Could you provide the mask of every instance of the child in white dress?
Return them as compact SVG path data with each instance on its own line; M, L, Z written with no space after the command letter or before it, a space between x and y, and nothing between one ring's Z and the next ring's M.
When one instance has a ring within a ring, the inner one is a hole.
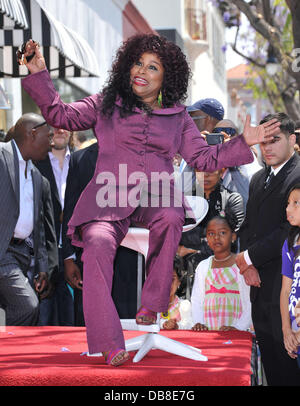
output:
M168 310L166 313L161 313L160 318L160 326L162 329L169 330L179 329L184 330L190 330L193 325L191 314L191 304L189 300L181 298L178 294L180 290L181 285L182 281L182 274L181 269L182 267L180 257L176 256L174 260L173 276Z

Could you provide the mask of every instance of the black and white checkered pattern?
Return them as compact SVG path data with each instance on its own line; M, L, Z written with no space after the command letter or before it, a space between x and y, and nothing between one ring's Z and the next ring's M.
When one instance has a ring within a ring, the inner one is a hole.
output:
M40 43L41 47L41 51L45 58L47 67L50 72L52 77L75 77L98 76L99 69L98 68L96 58L86 41L73 31L61 24L45 11L41 7L36 0L0 0L0 77L22 77L28 74L27 68L23 66L19 66L16 60L16 51L21 44L31 38Z

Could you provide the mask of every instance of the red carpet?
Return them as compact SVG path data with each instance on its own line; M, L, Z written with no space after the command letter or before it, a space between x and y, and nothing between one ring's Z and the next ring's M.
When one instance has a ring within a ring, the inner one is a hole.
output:
M85 328L65 327L6 327L6 331L0 331L0 386L157 386L251 386L251 369L250 364L252 344L252 334L244 332L202 332L182 331L160 332L171 338L199 348L208 358L207 362L189 360L158 350L154 350L138 363L129 362L118 368L105 365L102 358L89 357L80 354L87 351ZM130 331L125 333L125 338L130 338L142 333Z

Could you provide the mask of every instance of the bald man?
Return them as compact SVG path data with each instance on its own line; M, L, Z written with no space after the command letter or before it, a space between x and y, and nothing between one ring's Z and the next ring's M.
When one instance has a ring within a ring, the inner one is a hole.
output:
M15 125L14 132L14 139L6 143L0 143L0 166L1 170L0 185L0 304L6 311L6 325L36 325L38 317L38 298L47 288L49 271L44 228L42 199L43 187L43 179L40 173L32 164L32 160L39 160L45 158L52 145L52 130L40 115L30 113L22 116ZM35 266L35 277L34 290L30 285L26 276L30 266L34 260Z

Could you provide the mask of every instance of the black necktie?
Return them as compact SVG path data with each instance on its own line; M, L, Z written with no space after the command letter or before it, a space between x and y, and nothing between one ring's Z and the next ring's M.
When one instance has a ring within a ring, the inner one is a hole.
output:
M270 173L268 177L266 179L264 185L264 189L266 190L270 184L270 183L274 176L274 172L273 172L271 173Z

